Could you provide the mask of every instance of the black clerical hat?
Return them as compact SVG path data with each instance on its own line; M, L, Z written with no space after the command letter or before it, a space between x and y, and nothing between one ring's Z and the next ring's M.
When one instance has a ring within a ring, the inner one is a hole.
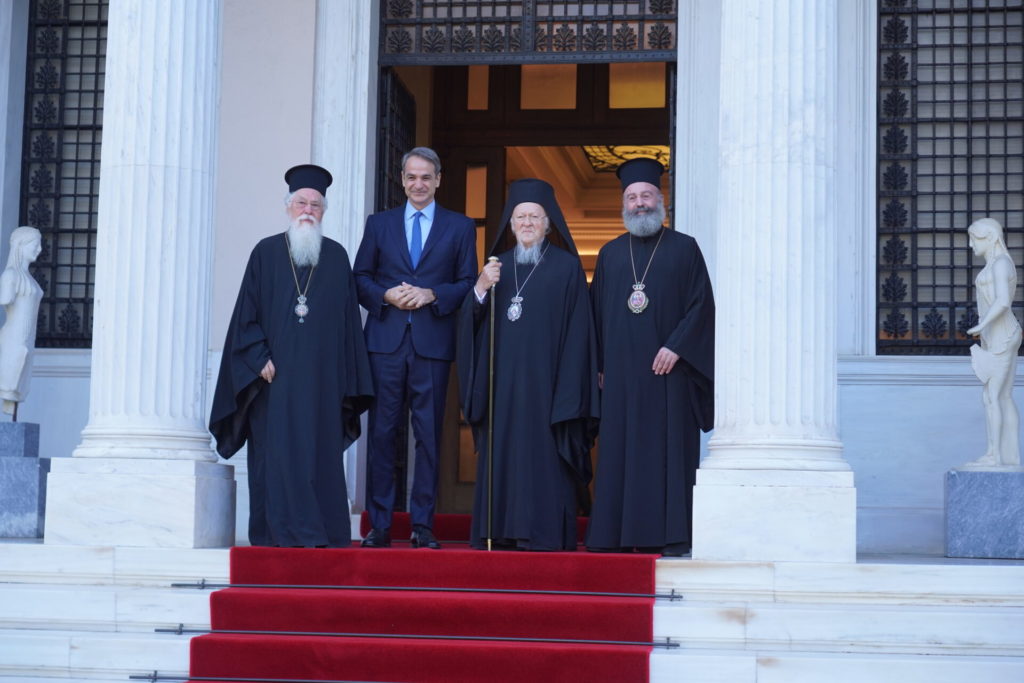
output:
M326 195L326 190L333 182L332 175L325 169L319 166L311 164L302 164L290 168L285 174L284 178L289 187L289 192L294 192L300 189L307 188L314 189L322 195Z
M574 255L578 253L563 214L556 199L553 187L542 179L526 178L515 181L511 184L496 238L489 255L494 256L515 245L508 223L516 206L526 202L536 203L543 207L549 220L549 225L555 229L548 236L551 241Z
M661 163L654 159L643 157L639 157L628 160L619 166L616 173L620 180L623 191L630 185L636 182L646 182L660 189L660 179L664 169Z

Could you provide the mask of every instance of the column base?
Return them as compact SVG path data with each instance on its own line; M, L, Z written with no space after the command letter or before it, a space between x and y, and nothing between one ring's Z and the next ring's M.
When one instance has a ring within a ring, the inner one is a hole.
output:
M856 562L856 493L852 471L760 470L698 469L694 493L692 558L702 560L753 561Z
M234 542L235 485L232 466L188 460L168 460L71 457L52 459L48 483L44 542L49 544L197 548L230 547Z

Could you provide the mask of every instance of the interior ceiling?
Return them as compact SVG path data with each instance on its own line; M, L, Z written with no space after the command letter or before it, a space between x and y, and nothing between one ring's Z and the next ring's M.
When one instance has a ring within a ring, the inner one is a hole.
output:
M521 178L532 177L543 179L553 186L560 206L566 218L589 279L592 274L598 252L603 245L623 232L621 213L622 192L617 178L613 173L596 171L581 147L507 147L506 178L508 182ZM666 192L666 205L671 200Z

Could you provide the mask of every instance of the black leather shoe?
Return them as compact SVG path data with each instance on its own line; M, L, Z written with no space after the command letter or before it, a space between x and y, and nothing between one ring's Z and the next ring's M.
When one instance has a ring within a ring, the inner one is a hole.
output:
M417 548L440 549L442 547L430 529L423 527L419 527L414 529L411 535L410 542L412 548Z
M391 539L389 531L374 528L361 543L361 547L374 548L386 548L391 546Z
M662 557L682 557L690 554L691 548L689 543L682 542L678 543L667 544L661 551Z

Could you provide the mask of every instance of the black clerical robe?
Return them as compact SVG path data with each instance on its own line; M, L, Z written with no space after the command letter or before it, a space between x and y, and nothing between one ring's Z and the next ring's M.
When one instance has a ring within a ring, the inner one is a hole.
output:
M491 536L500 547L545 550L576 549L577 489L583 489L590 478L589 452L598 416L594 335L585 276L577 257L551 245L538 266L515 264L513 250L501 254L502 270L495 294L494 445L491 520ZM463 412L472 426L479 456L471 531L471 545L485 548L488 535L488 461L487 457L489 298L481 305L471 290L460 312L458 364ZM520 319L511 322L507 310L515 293L516 276L521 287L522 311Z
M359 415L368 407L373 391L350 263L344 247L324 237L317 267L296 268L299 286L306 290L308 313L301 324L295 310L298 296L284 233L261 240L251 254L228 329L212 409L210 427L222 457L230 457L248 441L250 513L249 538L254 546L348 546L352 540L342 453L360 434ZM273 361L277 373L269 385L259 376L268 359Z
M590 291L598 337L599 369L604 373L594 501L586 545L598 549L652 548L691 543L692 490L699 461L699 430L709 431L713 425L714 305L711 284L701 252L692 236L665 229L643 240L626 233L605 245L600 251ZM658 376L652 370L653 359L663 345L681 356L670 374ZM635 284L634 275L643 281L649 304L641 314L633 313L626 304Z

